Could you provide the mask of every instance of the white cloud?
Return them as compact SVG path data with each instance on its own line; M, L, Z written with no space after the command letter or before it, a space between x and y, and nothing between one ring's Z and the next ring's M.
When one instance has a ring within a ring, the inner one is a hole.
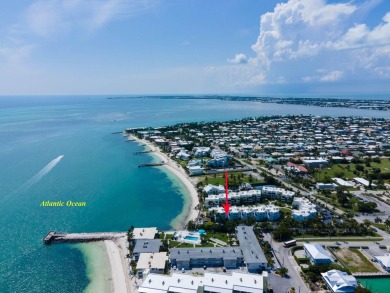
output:
M27 28L35 34L42 36L67 32L68 30L75 29L95 30L118 18L129 17L142 13L155 7L159 4L159 1L147 0L57 0L39 0L30 5L27 10L25 16Z
M231 59L227 59L228 62L234 64L246 64L248 61L248 59L246 55L242 53L238 54L237 54Z
M14 65L23 63L25 59L29 58L31 51L36 47L33 45L21 45L19 46L6 46L0 47L0 58L1 62L3 65L8 64L12 64Z
M338 70L327 73L320 78L321 81L336 81L340 79L343 75L343 72L341 71L336 71Z
M256 42L252 46L255 56L247 59L246 70L246 76L240 80L241 84L246 84L250 78L248 72L252 69L252 77L262 76L258 84L298 83L350 81L359 80L367 80L367 76L373 79L389 78L390 74L387 70L390 66L390 12L383 11L384 17L373 26L364 23L362 16L367 14L381 1L373 0L358 4L355 0L343 3L331 3L325 0L289 0L289 1L277 4L272 12L268 12L260 16L260 32Z

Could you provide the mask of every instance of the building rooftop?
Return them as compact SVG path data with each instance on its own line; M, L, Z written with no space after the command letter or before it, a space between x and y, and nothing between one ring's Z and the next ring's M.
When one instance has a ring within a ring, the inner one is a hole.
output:
M157 253L141 253L139 259L137 263L137 270L141 269L147 269L151 268L158 269L164 269L167 261L168 261L168 257L166 252L161 252Z
M197 259L210 258L210 257L215 258L231 259L236 258L243 258L242 250L238 247L213 247L209 248L174 248L170 249L170 259L183 260Z
M332 290L333 292L337 293L341 293L354 292L356 287L357 287L357 282L355 278L356 277L351 276L344 272L335 269L321 274L323 278L327 284Z
M381 262L383 266L388 267L390 267L390 255L389 253L385 253L387 254L384 254L384 256L375 256L376 259Z
M154 239L155 235L157 232L157 228L155 227L152 227L148 228L134 228L133 233L134 237L133 238L134 240L141 239Z
M264 276L268 275L266 272L262 274L264 275L233 272L232 275L219 274L213 273L205 273L204 278L203 276L204 291L219 292L230 292L235 291L257 293L262 293L264 284L263 281Z
M190 293L196 293L199 289L199 287L203 287L203 291L209 291L221 293L231 293L237 291L255 293L260 293L264 292L264 284L265 286L264 278L268 278L268 273L264 271L262 275L256 274L243 273L233 272L232 275L224 274L210 273L206 272L204 276L197 276L197 277L190 275L178 273L173 273L172 276L168 276L156 274L149 274L139 288L139 293L158 293L165 292Z
M305 243L303 244L305 248L310 254L314 259L329 259L333 261L333 259L330 255L329 252L324 249L320 244L316 243Z
M237 240L238 240L243 253L244 259L247 264L252 263L267 263L265 256L253 231L253 227L249 226L237 226Z
M147 240L141 239L137 240L134 248L134 253L154 253L159 252L159 250L162 245L162 243L160 239L149 239Z

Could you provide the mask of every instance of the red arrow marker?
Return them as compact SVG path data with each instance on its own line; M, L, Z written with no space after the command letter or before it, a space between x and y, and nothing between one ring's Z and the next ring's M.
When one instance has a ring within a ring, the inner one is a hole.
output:
M222 204L223 207L225 211L226 216L228 219L229 214L229 210L231 206L232 205L228 203L228 172L225 172L225 188L226 198L226 202Z

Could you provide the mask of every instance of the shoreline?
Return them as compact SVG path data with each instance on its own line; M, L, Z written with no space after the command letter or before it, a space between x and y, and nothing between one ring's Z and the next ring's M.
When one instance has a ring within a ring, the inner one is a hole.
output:
M127 255L127 246L126 233L124 233L124 236L115 240L104 240L103 242L105 246L107 255L109 260L110 268L110 292L118 293L127 292L131 292L130 280L129 271L129 266L126 255Z
M172 220L171 225L173 229L180 229L185 227L190 220L196 220L198 216L198 212L195 208L199 203L198 194L193 182L183 168L165 154L161 152L159 148L146 140L140 139L132 135L126 135L134 140L139 144L145 144L145 147L149 147L153 152L149 154L166 163L162 167L175 177L179 179L184 186L186 191L183 209L179 215ZM136 278L131 278L129 272L130 268L127 257L128 249L127 234L123 232L123 236L115 240L105 240L100 242L104 244L105 249L104 253L106 254L109 264L109 284L110 292L118 293L129 292L133 292L138 284Z
M187 190L189 196L185 197L190 201L188 206L186 208L186 201L181 213L177 217L172 220L171 224L172 228L176 229L180 229L185 227L190 220L196 220L198 217L198 212L195 208L199 205L198 193L193 183L188 175L182 167L175 161L168 157L165 153L161 152L160 148L151 142L147 140L141 139L131 134L125 134L130 138L134 139L136 143L142 144L154 151L150 155L154 156L165 162L165 163L162 167L178 178L183 184Z

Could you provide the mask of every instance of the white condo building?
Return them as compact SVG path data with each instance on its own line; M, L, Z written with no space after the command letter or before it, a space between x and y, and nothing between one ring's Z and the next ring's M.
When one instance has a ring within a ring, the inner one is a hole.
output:
M216 194L225 193L225 187L221 185L215 186L217 185L207 184L203 189L204 192L208 195L212 194Z
M265 186L262 189L262 194L266 197L273 199L275 199L279 198L283 201L288 201L292 199L294 197L295 193L296 192L285 190L287 189L277 187Z
M317 214L316 205L310 202L308 199L300 197L295 197L293 202L292 205L293 208L298 208L298 210L292 210L292 218L300 222L304 220L307 220L312 218L316 216Z
M234 204L239 204L240 202L241 201L247 203L252 203L259 202L261 198L262 192L259 190L250 190L246 191L234 192L229 192L229 203ZM219 206L226 201L226 195L222 193L218 194L212 194L208 195L205 199L205 203L206 207L210 207Z
M280 215L280 208L276 206L272 205L260 205L254 206L249 207L243 206L231 206L228 217L230 220L237 219L246 219L253 218L257 221L267 220L272 221L279 219ZM214 212L222 216L225 216L225 212L224 208L220 207L212 207L214 208L209 208L209 212Z

